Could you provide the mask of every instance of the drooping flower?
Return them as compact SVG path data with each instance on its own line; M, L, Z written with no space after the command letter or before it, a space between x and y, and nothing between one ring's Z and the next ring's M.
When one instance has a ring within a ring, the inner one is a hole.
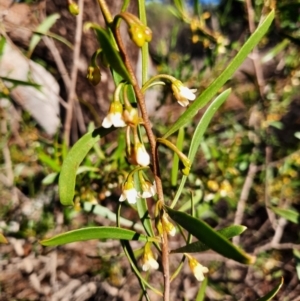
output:
M135 148L135 158L138 165L144 166L148 166L150 163L150 157L143 144L141 143L136 143Z
M163 229L169 234L167 235L174 236L175 236L176 232L176 228L173 223L170 222L166 213L164 213L162 217L162 219Z
M149 181L146 180L142 183L141 184L142 192L141 197L144 198L149 198L155 196L157 192L155 181L154 181L152 185Z
M195 92L198 90L196 89L189 89L189 88L184 86L182 82L178 80L174 80L176 81L173 81L171 86L175 97L180 105L184 107L185 107L189 105L189 101L191 101L195 100L196 97Z
M158 263L155 259L153 254L151 250L151 245L150 243L146 243L144 249L144 254L142 260L143 264L142 267L143 271L147 271L151 268L156 270L159 268L159 264Z
M188 255L189 265L194 275L198 281L203 281L205 277L204 274L205 273L207 273L209 271L208 268L202 265L194 258L192 256Z
M127 199L130 204L134 204L137 202L138 194L138 193L134 186L134 182L131 180L127 180L123 186L123 190L121 195L119 199L120 202L122 202L126 200Z
M126 124L123 118L123 108L122 104L118 101L113 101L110 106L109 112L107 116L104 119L102 123L102 126L105 128L110 128L111 126L118 127L124 127L127 125Z

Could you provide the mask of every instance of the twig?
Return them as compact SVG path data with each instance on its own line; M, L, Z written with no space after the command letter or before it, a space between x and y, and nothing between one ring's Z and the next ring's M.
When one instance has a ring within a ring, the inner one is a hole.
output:
M71 74L71 83L68 97L68 101L69 106L67 110L65 123L64 124L64 140L66 145L69 146L70 135L72 120L73 110L76 93L76 88L78 69L78 64L79 60L81 43L82 33L83 16L84 0L79 0L78 3L79 10L80 12L76 19L76 28L74 45L73 60L73 64Z
M52 38L45 36L44 35L43 40L44 42L50 51L53 57L57 67L63 80L68 94L70 93L71 84L71 80L66 67L60 54ZM78 123L79 129L81 133L85 133L86 131L86 127L84 122L83 115L80 105L76 102L75 101L76 109L76 118ZM68 103L65 102L61 100L62 105L64 106L67 111L68 109ZM77 95L75 90L75 99L78 99Z
M254 254L257 254L264 251L267 251L271 249L276 249L280 250L289 249L295 249L300 250L300 244L286 243L276 244L272 244L272 242L270 242L262 246L256 248L254 252Z
M234 224L239 225L242 223L243 216L245 209L245 205L249 195L250 190L252 186L254 177L257 171L257 166L252 163L251 163L244 183L238 204L235 216L234 223ZM238 244L240 240L240 236L237 236L233 238L233 243Z
M132 85L137 99L144 123L145 130L150 144L151 154L153 162L153 166L152 170L156 185L158 198L164 204L164 199L162 183L161 181L157 149L156 139L153 133L150 120L148 114L146 107L144 96L139 86L130 61L128 57L118 28L115 28L115 36L122 56L125 64L128 71L131 76L132 81ZM170 295L170 281L169 260L168 237L166 231L163 231L162 248L162 259L164 282L164 301L169 301Z
M269 208L271 207L269 190L270 184L270 165L272 153L272 149L271 146L266 146L265 151L266 149L265 160L265 169L266 167L265 176L265 205L268 217L271 223L272 228L276 231L277 225L276 217L274 212L270 209Z

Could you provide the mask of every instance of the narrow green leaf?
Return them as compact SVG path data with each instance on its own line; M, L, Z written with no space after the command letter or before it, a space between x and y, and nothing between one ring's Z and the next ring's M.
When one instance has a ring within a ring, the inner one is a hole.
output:
M283 284L284 280L282 277L280 282L276 287L263 297L257 300L258 301L268 301L272 300L272 299L278 292Z
M79 139L69 152L64 160L60 174L59 181L59 188L60 202L64 205L73 205L73 201L74 193L76 178L76 174L78 167L92 147L97 142L103 137L116 129L112 127L107 129L103 128L99 128L87 133Z
M162 138L166 138L175 132L180 128L189 122L196 115L199 110L207 104L225 83L227 82L253 49L259 42L266 33L272 22L274 18L274 11L273 9L261 24L258 27L242 47L238 53L235 57L217 79L201 94L179 118L173 125L165 134Z
M193 161L196 154L203 137L204 134L212 118L219 108L225 101L228 97L231 92L231 89L227 89L218 96L210 105L205 112L197 126L193 136L192 138L191 145L189 151L188 157L191 163ZM187 177L183 175L180 185L172 202L171 207L173 209L177 202L180 197L186 181Z
M41 150L38 154L38 159L43 163L50 167L54 172L60 172L61 168L61 167L57 162L56 160L52 158L47 154L45 153Z
M42 184L45 185L50 185L54 183L57 179L59 174L56 172L54 172L49 174L42 180Z
M208 278L206 276L203 282L201 282L201 284L200 288L196 297L196 300L194 301L204 301L205 297L205 293L208 282Z
M85 172L99 172L99 168L91 166L80 166L77 170L76 175L78 175Z
M255 257L252 256L246 253L242 250L235 246L223 236L208 225L208 224L201 220L199 220L183 212L176 211L166 206L165 205L165 209L172 219L194 236L200 241L218 253L226 257L237 261L246 264L251 264L255 262Z
M179 167L179 158L177 154L175 152L174 154L172 167L171 174L171 184L172 186L176 186L177 182ZM185 134L184 129L183 127L179 129L176 146L180 152L181 150L182 152L184 139Z
M98 204L93 204L89 202L85 202L84 201L83 206L84 211L89 212L91 212L95 214L106 218L113 222L117 221L116 220L116 214L106 207L102 206ZM121 226L124 227L131 228L137 231L144 231L144 230L143 226L135 221L128 220L120 216L119 221Z
M300 224L300 213L295 210L287 209L283 209L272 207L271 208L275 213L289 221L296 224Z
M61 36L51 32L42 32L35 30L33 33L37 35L46 36L50 37L57 40L62 43L64 44L72 50L74 49L74 48L71 42L68 41L68 40Z
M38 89L41 88L41 85L31 82L24 81L20 80L18 80L11 78L0 76L0 78L1 80L13 83L15 86L20 85L26 86L30 86Z
M41 244L45 246L52 246L63 245L69 243L88 240L97 239L112 239L121 240L119 239L126 240L135 240L147 242L148 241L148 237L144 235L131 230L124 229L116 227L89 227L70 231L55 236L49 239L42 240Z
M113 69L128 82L131 83L131 78L117 49L115 48L114 43L109 36L105 29L102 28L98 25L94 23L87 23L85 27L86 28L93 28L96 32L98 40L103 50L106 59L112 68Z
M37 27L37 32L39 32L39 34L33 34L29 46L29 48L27 56L30 57L34 50L36 46L40 41L42 37L41 34L46 34L47 32L55 23L60 17L61 16L57 13L49 16Z
M209 247L200 241L196 241L183 247L181 247L171 251L171 253L196 253L205 251L209 249ZM235 236L239 235L244 232L247 228L245 226L237 225L231 225L231 226L215 231L220 234L226 238L226 239L230 239Z

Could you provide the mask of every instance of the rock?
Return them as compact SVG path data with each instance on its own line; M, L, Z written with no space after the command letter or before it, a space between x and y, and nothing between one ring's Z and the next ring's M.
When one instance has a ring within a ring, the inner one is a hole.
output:
M42 66L25 57L7 38L3 53L0 59L0 76L16 80L27 82L31 82L40 85L40 88L22 85L16 85L15 88L13 83L4 80L4 82L11 91L10 95L24 110L28 111L31 115L46 132L47 134L51 136L55 134L60 124L59 113L59 85L53 76Z

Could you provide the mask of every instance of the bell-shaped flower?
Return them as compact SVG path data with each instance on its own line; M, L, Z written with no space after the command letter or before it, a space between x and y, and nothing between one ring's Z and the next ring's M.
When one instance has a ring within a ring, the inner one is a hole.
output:
M148 166L150 163L150 157L143 144L139 142L135 144L135 159L138 165L144 166Z
M178 80L174 80L176 81L173 81L171 86L175 97L180 105L184 107L185 107L189 105L189 101L191 101L195 100L196 97L195 92L198 90L196 89L189 89L189 88L184 86L182 82Z
M159 264L158 263L154 257L154 256L151 250L151 244L147 242L144 248L144 254L142 260L143 264L142 267L143 271L148 271L150 268L153 269L157 270L159 268Z
M131 180L127 180L123 186L123 190L121 195L119 199L120 202L122 202L126 200L127 199L130 204L134 204L137 202L138 194L138 193L134 186L134 182Z
M148 198L152 197L157 194L157 192L155 180L152 185L149 181L145 180L145 181L141 183L142 192L141 197L144 198Z
M105 128L110 128L111 126L118 127L124 127L127 125L126 124L123 118L123 108L122 104L118 101L113 101L110 106L109 112L107 116L104 119L102 123L102 126Z
M162 220L163 228L167 233L167 234L171 236L175 236L176 232L176 228L173 223L170 222L166 213L164 213L162 217Z
M198 281L203 281L205 277L204 274L205 273L207 273L209 271L208 268L200 264L196 259L189 255L188 257L189 261L189 265L194 275Z

